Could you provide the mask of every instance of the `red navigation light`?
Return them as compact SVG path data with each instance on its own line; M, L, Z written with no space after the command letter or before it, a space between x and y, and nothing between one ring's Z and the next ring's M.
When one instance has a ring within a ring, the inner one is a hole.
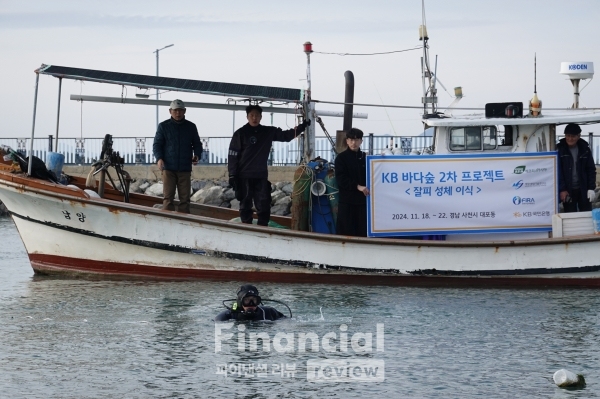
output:
M308 42L305 42L303 46L304 46L304 52L308 54L313 52L312 47L312 43L307 41Z

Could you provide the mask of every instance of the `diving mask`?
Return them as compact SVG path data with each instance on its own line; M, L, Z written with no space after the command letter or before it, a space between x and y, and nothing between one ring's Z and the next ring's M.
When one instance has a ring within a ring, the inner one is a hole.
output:
M245 307L257 307L260 302L260 301L259 297L253 296L246 296L248 297L244 297L242 301L242 305Z

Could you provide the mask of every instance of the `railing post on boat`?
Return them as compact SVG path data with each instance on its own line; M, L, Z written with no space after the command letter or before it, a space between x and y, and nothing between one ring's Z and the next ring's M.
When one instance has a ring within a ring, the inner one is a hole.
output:
M62 81L62 77L59 77L59 82L57 108L57 112L56 133L56 142L55 149L56 147L56 152L58 152L58 148L59 130L60 110L61 102L61 97ZM52 146L51 144L50 149L50 151L53 151Z
M32 172L33 150L33 146L35 127L36 116L37 106L38 91L39 79L39 71L37 70L35 71L36 75L35 91L34 100L33 119L32 126L32 130L30 146L29 150L29 154L28 169L27 173L30 177Z
M593 134L594 133L590 132L588 134L589 139L588 137L588 142L589 148L593 149L591 150L593 151L594 147L593 146ZM592 154L594 153L592 152Z
M53 152L53 135L49 135L48 138L48 150L49 152Z
M374 135L373 133L369 133L369 152L368 150L369 155L373 155L374 151Z

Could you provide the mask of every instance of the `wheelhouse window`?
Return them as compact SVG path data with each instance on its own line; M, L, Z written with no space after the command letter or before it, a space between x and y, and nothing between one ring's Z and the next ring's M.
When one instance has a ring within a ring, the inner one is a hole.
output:
M469 127L453 128L450 133L450 150L455 151L472 151L493 150L497 148L498 140L497 130L495 126L485 126L481 127Z
M514 127L510 125L503 125L505 126L500 125L499 127L498 125L498 145L501 146L513 146L513 131L517 127L512 128Z

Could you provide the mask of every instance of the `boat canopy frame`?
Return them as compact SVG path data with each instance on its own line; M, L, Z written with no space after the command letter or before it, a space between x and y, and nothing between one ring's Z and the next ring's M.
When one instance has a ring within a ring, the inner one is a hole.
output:
M78 68L44 64L34 72L60 78L137 87L143 89L155 89L202 94L241 97L259 100L290 102L298 103L302 102L305 90L299 89L252 85L217 82L134 74Z
M275 101L286 103L305 104L306 100L306 91L301 89L228 83L144 75L61 66L43 64L34 71L36 75L31 140L29 151L28 176L32 174L33 142L35 135L35 128L39 79L39 75L46 75L55 77L59 79L58 103L56 131L56 143L58 144L62 79L67 79L136 87L142 89L156 89L201 94L244 98L250 100Z

